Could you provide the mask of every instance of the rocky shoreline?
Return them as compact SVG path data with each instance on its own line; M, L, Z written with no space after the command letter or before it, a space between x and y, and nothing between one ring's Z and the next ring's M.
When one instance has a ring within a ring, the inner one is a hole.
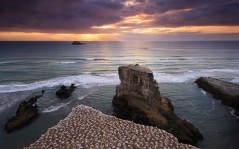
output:
M158 84L154 79L153 72L149 69L145 67L142 67L136 64L137 65L130 65L120 66L118 69L119 77L121 82L116 88L116 93L114 97L112 102L114 107L115 107L114 112L115 116L124 119L133 120L134 122L146 125L153 126L163 129L172 134L178 138L179 142L195 145L199 140L203 140L203 137L199 130L186 120L184 119L180 119L173 111L173 105L169 99L160 95Z
M81 105L77 106L65 119L60 121L57 125L51 128L34 143L26 148L113 148L186 148L196 148L197 142L204 139L201 132L192 124L186 120L179 117L174 113L174 108L169 98L163 97L160 93L158 84L154 78L153 72L150 69L137 65L125 65L118 68L120 84L116 86L116 93L112 100L113 110L113 116L105 115L99 111L87 106ZM232 114L239 116L239 85L209 77L201 77L195 81L199 87L212 94L215 98L220 100L226 105L233 107L236 111ZM29 123L39 115L36 103L38 98L42 97L44 92L38 96L32 97L29 101L25 101L20 104L15 116L10 119L5 126L5 131L10 132L13 130L18 129ZM75 89L77 87L73 84L69 87L62 85L60 89L56 92L56 96L60 99L68 98Z
M26 149L59 148L77 148L81 149L86 148L124 148L136 148L134 149L152 148L156 149L161 148L190 149L196 149L196 147L189 145L183 144L178 142L177 138L163 130L159 129L155 127L140 125L133 122L120 119L113 116L106 115L97 110L87 106L80 105L75 108L72 111L66 118L53 127L48 129L48 131L39 138L36 142L25 148Z

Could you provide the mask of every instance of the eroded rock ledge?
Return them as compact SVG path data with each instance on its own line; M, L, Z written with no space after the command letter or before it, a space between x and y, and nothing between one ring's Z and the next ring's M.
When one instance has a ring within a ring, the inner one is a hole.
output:
M239 85L229 82L213 78L209 77L200 77L194 82L197 83L198 87L202 88L206 91L212 94L213 94L214 98L221 100L223 104L233 107L235 110L234 114L238 116L239 118Z
M63 120L59 122L56 126L52 127L35 142L25 149L44 149L57 148L66 149L64 148L73 149L114 149L119 148L148 149L148 148L155 149L167 148L176 149L196 149L196 147L189 145L183 144L178 142L177 138L163 130L153 127L136 124L132 122L119 119L113 116L109 116L102 113L90 107L82 105L77 106L79 107L74 108L70 114Z
M121 83L116 88L116 94L113 99L112 103L115 108L114 111L115 116L125 119L132 120L138 123L157 127L163 129L172 134L178 138L179 142L191 144L196 145L197 141L203 139L203 137L197 128L185 120L180 119L173 111L174 108L169 99L161 96L157 82L154 79L153 72L149 69L141 66L137 65L132 65L120 66L118 69L119 76Z

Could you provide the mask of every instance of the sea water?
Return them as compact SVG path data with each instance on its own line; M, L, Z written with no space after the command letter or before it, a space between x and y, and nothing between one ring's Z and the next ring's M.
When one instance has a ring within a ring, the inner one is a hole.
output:
M0 149L7 149L22 148L37 140L41 134L46 132L48 128L53 126L68 115L72 108L80 104L88 105L108 114L113 113L111 102L115 92L115 88L119 81L117 70L120 65L137 64L150 68L153 72L155 78L159 84L161 94L170 98L175 108L175 113L182 118L186 119L196 126L202 133L204 137L204 141L198 143L199 147L207 149L222 148L235 149L239 147L239 125L236 118L231 114L232 108L225 106L219 101L214 99L211 95L198 88L194 82L198 77L205 76L214 77L236 83L239 83L239 42L233 41L223 41L205 42L201 41L189 42L141 42L87 42L83 45L72 45L71 42L0 42ZM19 103L41 93L42 88L47 92L37 101L40 108L41 116L27 126L22 129L6 134L3 129L6 122L13 114L14 116ZM54 94L61 85L69 85L73 82L78 87L69 99L60 100Z

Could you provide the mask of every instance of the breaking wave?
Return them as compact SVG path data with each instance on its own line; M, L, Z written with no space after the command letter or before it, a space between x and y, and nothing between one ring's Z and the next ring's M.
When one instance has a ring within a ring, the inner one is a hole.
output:
M51 106L47 108L45 108L41 111L44 113L48 113L56 111L59 109L64 107L70 104L73 100L69 101L71 102L63 103L59 103L55 105ZM90 92L86 94L79 97L78 96L78 100L81 100L90 95L92 92Z
M19 83L0 85L0 93L5 93L21 91L34 90L42 88L49 88L61 85L69 85L72 83L82 87L87 88L94 86L116 85L120 82L119 81L118 74L116 73L103 74L95 75L88 73L84 73L84 74L69 76L53 78L51 79L39 81L27 84ZM193 82L198 78L202 76L218 77L218 75L225 73L229 73L234 75L235 77L236 78L231 81L234 82L239 82L239 70L227 69L205 69L207 70L191 71L190 71L182 73L173 74L157 72L154 72L154 76L158 83L178 83L189 82Z
M78 62L75 61L63 61L59 62L54 62L57 64L74 64Z
M49 88L61 85L69 85L72 83L76 84L77 86L81 86L86 88L94 86L113 85L119 83L118 76L117 78L113 77L101 76L97 76L89 74L84 74L80 75L72 76L60 77L51 79L40 81L35 82L27 84L20 83L14 84L0 85L0 93L6 93L22 91L34 90L42 88Z
M231 81L234 83L239 83L239 78L235 78Z
M4 64L13 63L15 62L13 61L2 61L1 63L0 61L0 65Z

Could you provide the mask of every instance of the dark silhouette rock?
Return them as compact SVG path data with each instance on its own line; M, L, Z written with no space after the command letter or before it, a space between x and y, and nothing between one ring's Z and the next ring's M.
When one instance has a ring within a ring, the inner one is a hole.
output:
M71 85L68 89L66 86L62 85L60 89L56 92L56 96L61 99L65 99L70 97L72 92L74 91L76 87L74 86L76 85L72 84Z
M113 99L112 103L114 107L114 115L120 118L124 119L133 120L134 122L146 125L155 126L161 129L163 129L177 137L180 142L189 144L196 145L197 141L203 139L203 137L197 128L185 120L180 119L173 111L173 105L169 99L160 95L159 88L151 70L147 68L139 66L138 64L134 65L130 65L122 66L118 68L119 77L121 82L116 88L116 94Z
M41 95L35 96L31 98L27 101L24 101L20 103L18 108L16 112L16 115L9 119L5 125L5 129L8 133L13 131L14 130L19 129L23 127L31 122L39 115L38 108L39 108L37 104L36 103L39 98L43 96L44 92L44 90L43 90Z
M213 78L209 77L199 77L195 82L198 86L199 87L208 92L212 94L214 98L221 100L223 104L235 108L235 110L234 114L238 116L239 118L239 85L229 82Z
M75 45L83 45L84 43L77 41L73 41L72 44Z
M30 99L27 103L32 105L35 104L40 97L43 96L44 92L45 94L45 90L42 90L42 94L31 98Z

